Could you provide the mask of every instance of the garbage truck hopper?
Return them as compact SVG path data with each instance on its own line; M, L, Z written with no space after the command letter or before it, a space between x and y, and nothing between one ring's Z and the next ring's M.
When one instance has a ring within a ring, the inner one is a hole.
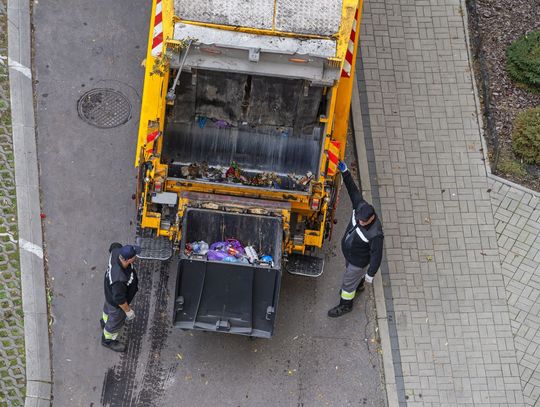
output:
M306 87L303 80L204 70L193 72L182 72L176 92L174 108L170 110L164 133L162 160L168 163L168 177L191 182L219 183L236 182L236 187L254 187L288 191L308 195L309 189L309 176L318 179L321 153L325 139L323 135L324 126L318 120L324 109L323 86ZM231 167L233 162L237 173L225 171Z

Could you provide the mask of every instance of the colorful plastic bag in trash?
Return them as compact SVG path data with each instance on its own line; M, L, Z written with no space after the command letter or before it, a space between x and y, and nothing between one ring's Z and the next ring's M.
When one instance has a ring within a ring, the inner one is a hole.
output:
M234 259L242 260L246 257L244 248L241 244L237 239L228 239L223 242L216 242L211 245L208 251L208 260L221 261L234 262Z
M270 267L274 267L274 264L272 256L268 255L262 255L260 258L260 262L264 264L268 264Z
M209 260L218 261L222 261L227 257L230 255L225 251L220 249L224 248L221 246L215 246L215 244L212 244L207 254L207 259Z

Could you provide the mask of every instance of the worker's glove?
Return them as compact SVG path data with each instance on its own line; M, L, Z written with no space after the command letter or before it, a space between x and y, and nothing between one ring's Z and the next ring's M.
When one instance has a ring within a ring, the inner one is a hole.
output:
M126 319L128 322L134 320L135 318L135 313L133 309L131 309L127 312L126 313Z
M375 277L369 276L367 273L365 276L365 282L368 283L372 283L374 278Z
M348 168L344 161L339 161L338 166L339 171L342 173L343 173L348 170Z

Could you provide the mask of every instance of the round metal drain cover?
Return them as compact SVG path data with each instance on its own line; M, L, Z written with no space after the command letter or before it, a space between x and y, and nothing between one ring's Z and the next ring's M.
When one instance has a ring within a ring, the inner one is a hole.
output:
M113 89L93 89L84 94L78 101L78 114L84 121L94 126L101 128L113 128L126 123L131 117L131 104L125 95Z

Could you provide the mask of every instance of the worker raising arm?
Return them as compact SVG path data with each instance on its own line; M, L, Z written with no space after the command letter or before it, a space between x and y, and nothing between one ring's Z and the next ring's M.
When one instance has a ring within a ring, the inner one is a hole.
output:
M343 278L340 295L340 303L328 311L328 317L339 317L351 311L356 293L363 290L365 282L371 283L381 264L383 252L383 234L382 225L374 210L373 206L364 200L361 192L355 183L351 174L344 162L340 162L338 166L352 203L352 215L341 243L342 251L346 261L346 268Z

